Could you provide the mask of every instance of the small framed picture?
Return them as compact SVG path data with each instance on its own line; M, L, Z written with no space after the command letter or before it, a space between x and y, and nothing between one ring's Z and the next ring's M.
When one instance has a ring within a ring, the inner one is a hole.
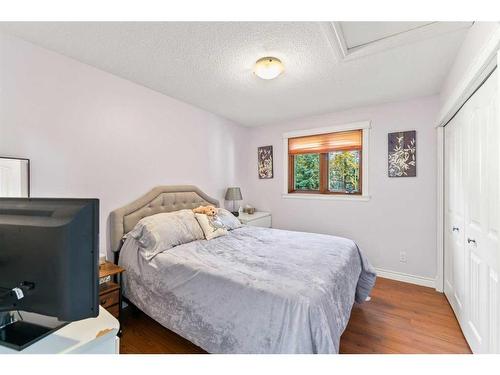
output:
M416 177L416 165L417 161L416 156L416 131L404 131L402 132L388 133L388 177Z
M269 179L273 178L273 145L258 147L258 173L259 179Z

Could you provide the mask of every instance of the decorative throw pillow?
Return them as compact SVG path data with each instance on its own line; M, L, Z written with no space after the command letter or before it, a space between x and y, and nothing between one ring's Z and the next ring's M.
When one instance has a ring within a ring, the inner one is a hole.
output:
M224 226L227 230L233 230L241 227L241 223L240 222L232 213L227 210L223 208L218 208L217 215Z
M126 235L135 238L144 252L145 257L149 260L159 253L170 249L175 246L187 243L204 238L203 232L194 215L191 210L182 210L168 213L162 213L146 217L140 220L136 225L132 231Z
M208 216L204 214L195 214L197 220L207 240L210 240L217 237L222 236L227 234L227 231L217 215L213 216Z

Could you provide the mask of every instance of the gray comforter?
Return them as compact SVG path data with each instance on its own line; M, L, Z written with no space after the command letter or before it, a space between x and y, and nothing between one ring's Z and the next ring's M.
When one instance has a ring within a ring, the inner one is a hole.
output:
M211 353L338 353L339 340L348 322L354 301L363 302L373 287L376 275L372 267L353 241L340 237L246 226L232 231L228 235L211 240L200 240L175 247L156 256L150 261L146 260L134 239L128 237L121 251L120 263L126 270L124 281L124 294L131 302L164 326Z

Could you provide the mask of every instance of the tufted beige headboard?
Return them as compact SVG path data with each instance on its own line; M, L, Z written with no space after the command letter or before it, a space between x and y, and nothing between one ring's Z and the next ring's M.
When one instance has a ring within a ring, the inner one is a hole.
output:
M170 212L185 209L192 209L202 205L206 205L211 204L217 207L219 206L219 201L208 196L195 186L189 185L180 185L178 186L160 186L156 187L141 197L127 205L111 212L110 217L110 228L111 250L115 252L119 250L123 235L132 230L139 220L145 217L164 212Z

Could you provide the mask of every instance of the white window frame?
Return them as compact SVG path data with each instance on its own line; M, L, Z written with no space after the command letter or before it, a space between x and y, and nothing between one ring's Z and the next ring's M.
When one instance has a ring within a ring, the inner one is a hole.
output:
M294 131L284 133L282 137L283 141L283 159L284 173L282 198L289 199L333 200L354 201L367 201L370 199L369 190L369 150L371 121L362 121L326 127ZM289 156L288 151L288 140L291 138L307 136L346 131L351 130L362 130L362 195L347 195L303 193L288 193L288 160Z

